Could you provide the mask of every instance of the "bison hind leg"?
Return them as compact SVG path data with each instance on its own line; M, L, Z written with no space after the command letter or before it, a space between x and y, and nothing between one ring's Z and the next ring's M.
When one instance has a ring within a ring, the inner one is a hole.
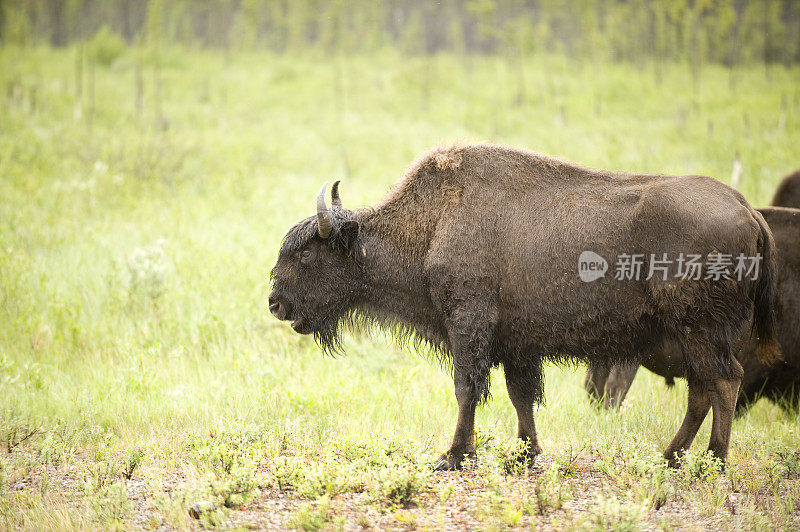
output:
M701 336L697 335L682 342L683 354L686 361L687 379L689 385L687 411L683 423L665 452L665 457L672 467L679 465L679 455L689 448L709 410L713 408L713 420L710 440L708 449L718 458L724 462L727 457L734 414L739 387L743 376L743 370L733 354L743 341L730 341L734 337L726 327L718 337Z
M732 427L739 387L741 380L741 367L734 358L734 361L740 372L738 377L719 378L714 380L710 392L710 396L713 413L713 421L710 441L708 449L718 458L724 462L727 458Z
M516 364L507 362L503 364L506 384L510 399L516 411L518 419L518 438L522 441L523 449L519 457L520 461L525 461L532 465L535 457L542 452L538 442L533 412L533 406L543 398L543 374L541 358L534 358L524 365Z
M605 386L611 369L607 365L598 364L591 360L588 365L584 385L585 390L592 400L597 404L602 404L602 400L604 395Z
M664 453L664 457L672 468L679 466L681 454L690 447L711 406L711 402L708 391L701 381L694 379L688 379L688 391L687 410L681 426Z
M604 393L607 407L619 408L624 400L637 374L639 365L635 363L628 363L614 366L610 372L605 388Z

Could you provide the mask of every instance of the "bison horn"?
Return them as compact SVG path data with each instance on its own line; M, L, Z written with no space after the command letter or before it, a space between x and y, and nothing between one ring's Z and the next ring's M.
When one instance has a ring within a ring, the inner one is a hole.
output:
M339 187L340 180L337 180L333 183L331 191L332 201L332 205L339 208L343 208L341 200L339 196L338 185Z
M327 182L322 185L322 186L317 196L317 209L318 231L319 236L324 239L329 237L333 229L331 215L325 203L325 193Z

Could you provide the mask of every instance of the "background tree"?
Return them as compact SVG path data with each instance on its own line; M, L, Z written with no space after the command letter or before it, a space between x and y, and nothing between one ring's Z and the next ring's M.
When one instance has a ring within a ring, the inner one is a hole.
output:
M438 2L414 0L7 0L0 4L0 38L3 42L25 45L37 42L62 47L94 36L104 25L131 44L144 35L152 43L152 21L156 12L160 18L158 39L162 46L175 43L226 50L268 48L279 53L314 49L335 54L341 50L364 51L393 47L411 55L451 51L463 54L498 54L506 58L520 80L521 63L514 65L511 58L522 58L536 51L548 51L591 62L601 54L643 67L653 61L657 77L661 75L661 62L674 60L690 62L696 84L704 62L723 63L733 69L742 62L791 65L800 60L800 0L677 0L656 3L645 0L445 0ZM518 82L522 95L526 84Z

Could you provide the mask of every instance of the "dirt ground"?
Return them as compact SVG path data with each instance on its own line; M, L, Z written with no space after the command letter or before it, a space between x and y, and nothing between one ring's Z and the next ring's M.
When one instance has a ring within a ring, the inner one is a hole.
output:
M6 524L15 523L24 528L42 520L23 515L41 503L42 508L62 509L61 521L48 521L55 527L157 530L220 528L224 529L437 530L533 529L542 530L588 529L605 530L706 530L779 528L800 530L800 480L785 475L770 486L756 490L740 488L728 473L720 472L713 478L675 481L660 505L651 494L637 492L635 485L599 466L595 457L577 457L565 470L552 456L541 455L532 467L499 477L488 475L476 464L459 472L429 473L422 488L402 504L388 504L371 487L314 499L299 496L290 486L280 490L270 482L266 471L255 474L259 485L251 499L241 507L205 512L197 520L188 515L191 505L201 501L191 494L203 481L190 469L160 475L150 470L144 478L116 479L114 484L123 486L125 503L117 517L111 516L119 499L88 490L90 464L78 462L62 467L36 465L23 478L10 478L0 496L3 513L16 511L17 515L4 515ZM549 475L561 467L556 483L547 481ZM2 457L8 469L11 454Z

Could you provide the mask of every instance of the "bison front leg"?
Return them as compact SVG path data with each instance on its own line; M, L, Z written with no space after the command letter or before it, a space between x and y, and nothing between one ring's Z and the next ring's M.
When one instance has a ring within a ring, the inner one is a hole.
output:
M518 436L525 446L520 459L528 461L531 466L535 457L542 452L538 442L533 413L534 403L540 400L542 395L542 374L541 361L537 359L527 366L519 366L504 364L505 379L510 399L516 411L518 419Z
M464 313L473 317L480 317L477 324L468 326L462 322L460 328L453 323L449 334L453 360L453 372L456 397L459 413L451 448L441 456L434 469L438 471L460 469L465 458L475 456L474 437L474 418L477 405L489 395L490 361L488 351L491 335L491 321L481 313Z
M474 438L474 419L476 407L480 397L475 391L466 372L456 370L454 373L455 391L459 412L455 432L450 449L441 456L434 469L435 471L456 470L461 468L466 457L475 457Z

